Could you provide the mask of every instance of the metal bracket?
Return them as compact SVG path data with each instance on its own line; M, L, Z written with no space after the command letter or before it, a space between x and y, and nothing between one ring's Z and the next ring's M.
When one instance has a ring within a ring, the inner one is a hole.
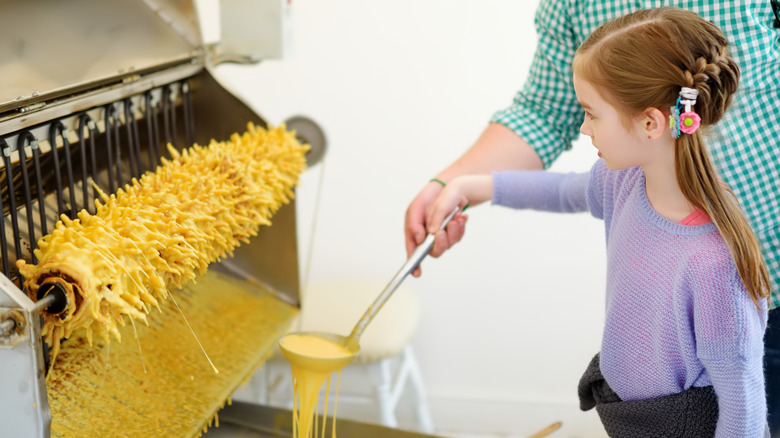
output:
M0 307L0 323L10 320L14 321L14 325L10 332L0 335L0 348L13 348L26 340L28 336L27 330L25 328L26 326L24 314L18 309L6 308Z

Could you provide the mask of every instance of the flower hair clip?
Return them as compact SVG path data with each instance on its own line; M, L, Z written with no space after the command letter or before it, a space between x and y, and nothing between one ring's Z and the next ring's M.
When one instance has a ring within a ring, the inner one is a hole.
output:
M679 125L680 117L680 104L681 98L678 98L675 105L670 108L669 122L670 126L670 130L673 138L675 139L679 138L680 134L680 123Z
M698 95L698 91L694 89L686 87L682 87L680 94L675 106L672 109L671 114L674 118L676 123L670 123L673 137L679 139L680 132L688 134L694 134L700 126L701 120L700 116L693 111L693 107L696 103ZM680 113L683 108L684 106L684 112Z

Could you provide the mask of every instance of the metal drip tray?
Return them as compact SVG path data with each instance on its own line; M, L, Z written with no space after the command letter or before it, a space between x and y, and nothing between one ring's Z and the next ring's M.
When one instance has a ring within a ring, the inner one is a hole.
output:
M243 402L233 402L233 404L222 409L219 413L219 427L211 427L204 436L210 438L292 438L292 412L289 410L259 405ZM363 423L345 419L336 419L336 433L339 438L436 438L435 436L381 426ZM332 431L329 418L325 436L330 438Z

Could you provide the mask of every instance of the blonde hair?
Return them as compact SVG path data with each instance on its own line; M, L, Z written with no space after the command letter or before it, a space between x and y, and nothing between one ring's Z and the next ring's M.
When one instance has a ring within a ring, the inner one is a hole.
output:
M728 50L728 41L718 27L692 12L673 7L662 8L641 10L606 23L594 31L576 51L573 65L575 73L601 92L603 98L624 114L637 115L649 108L658 108L665 112L676 103L681 87L688 87L699 91L694 110L701 118L702 128L717 123L724 115L738 86L739 68ZM720 179L709 157L699 128L694 134L681 134L675 142L675 170L680 189L689 202L706 212L713 221L729 248L740 276L754 304L761 310L760 301L768 298L770 291L769 276L758 242L733 193Z

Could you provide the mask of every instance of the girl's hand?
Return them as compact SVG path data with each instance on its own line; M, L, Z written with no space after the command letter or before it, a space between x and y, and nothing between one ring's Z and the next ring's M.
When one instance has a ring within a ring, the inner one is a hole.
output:
M474 206L492 198L492 175L468 175L455 178L443 189L426 213L427 231L436 235L430 255L436 257L462 238L462 231L455 241L451 241L449 231L453 224L459 224L461 220L465 221L466 216L458 212L448 226L446 231L439 229L443 221L452 211L456 206L463 210L467 205Z
M426 232L432 234L437 234L437 241L439 233L446 234L445 231L440 229L443 220L458 206L461 210L469 204L469 200L463 192L462 187L458 186L459 178L456 178L444 188L426 212ZM462 213L457 213L453 220L454 220Z

